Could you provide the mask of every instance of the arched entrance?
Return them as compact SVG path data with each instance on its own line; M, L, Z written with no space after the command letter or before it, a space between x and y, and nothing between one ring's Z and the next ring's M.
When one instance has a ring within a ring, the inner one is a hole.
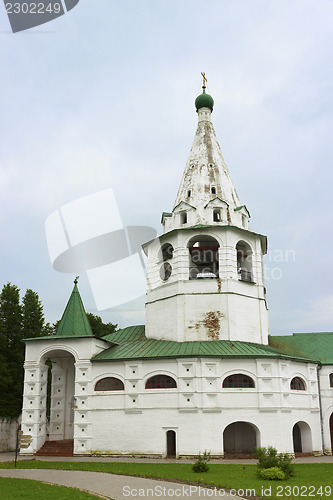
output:
M168 430L166 433L167 447L167 457L176 457L176 432L172 430Z
M249 423L245 422L236 422L231 424L226 427L223 433L223 447L224 453L251 453L259 444L259 430L253 425Z
M302 452L301 433L300 429L298 424L296 423L293 428L293 449L295 453L300 452Z
M48 421L46 439L51 441L73 439L74 435L74 413L75 401L74 397L75 389L75 359L72 354L64 350L59 350L50 351L41 359L41 363L52 367L48 371L47 397L46 402Z
M311 430L309 426L306 422L298 421L293 427L292 433L293 441L293 447L294 453L312 453L312 443Z
M332 454L333 452L333 412L330 417L329 423L330 429L331 448Z

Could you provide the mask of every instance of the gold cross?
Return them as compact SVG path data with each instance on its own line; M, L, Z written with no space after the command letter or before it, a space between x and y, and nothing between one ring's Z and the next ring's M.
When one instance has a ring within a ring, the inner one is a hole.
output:
M205 72L201 72L201 74L203 78L203 83L202 88L206 88L206 85L207 79L205 75Z

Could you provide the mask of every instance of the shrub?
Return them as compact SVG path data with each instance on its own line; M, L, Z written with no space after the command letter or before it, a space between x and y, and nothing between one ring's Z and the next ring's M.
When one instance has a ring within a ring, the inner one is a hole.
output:
M270 446L271 447L267 447L256 448L254 452L254 456L259 460L257 465L260 471L264 469L274 468L278 468L282 470L286 478L294 475L294 466L292 463L293 458L287 453L280 453L278 454L275 448Z
M286 476L284 472L278 467L271 467L266 469L262 469L259 473L259 477L262 479L267 480L282 480L286 478Z
M197 473L206 472L209 470L209 466L207 464L210 459L210 452L205 451L201 456L201 453L199 452L197 460L192 466L192 470Z

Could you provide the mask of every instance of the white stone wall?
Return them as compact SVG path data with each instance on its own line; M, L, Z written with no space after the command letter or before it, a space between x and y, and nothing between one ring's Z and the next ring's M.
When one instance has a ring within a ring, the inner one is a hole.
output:
M88 395L85 391L87 383L91 376L91 357L108 347L107 342L94 338L79 338L75 338L37 340L26 342L25 370L22 418L22 429L24 434L32 435L32 441L29 448L20 450L20 454L31 454L36 452L46 440L76 439L76 448L84 450L91 447L89 421L90 423ZM48 422L46 414L48 367L44 364L47 359L51 359L52 365L51 409L50 422ZM84 422L86 431L83 436L81 428Z
M230 359L219 360L215 359L187 359L131 362L93 363L93 378L90 387L92 446L85 453L166 455L166 430L175 430L177 438L177 455L196 455L199 451L208 450L215 455L223 454L223 433L227 426L235 422L247 422L257 430L257 445L266 446L273 445L280 451L293 452L292 428L298 421L302 429L303 451L321 451L321 441L319 405L315 365L281 360L259 359L238 360ZM255 389L222 389L222 382L225 377L239 372L252 377L255 382ZM145 389L145 380L156 374L165 374L177 379L177 389ZM93 392L96 381L106 376L117 376L125 383L125 391ZM290 381L295 376L302 377L306 385L306 391L290 391Z
M15 451L16 447L16 437L17 433L18 421L14 419L0 418L0 452Z
M320 383L322 406L323 430L323 434L324 446L327 453L331 454L333 453L330 432L330 418L333 413L333 387L330 386L330 376L333 372L333 366L322 366L319 371Z

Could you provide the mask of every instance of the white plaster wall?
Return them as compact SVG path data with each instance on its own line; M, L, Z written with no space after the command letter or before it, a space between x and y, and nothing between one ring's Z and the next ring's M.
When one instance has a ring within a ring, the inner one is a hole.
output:
M29 448L20 450L21 454L33 454L42 446L46 439L62 439L75 437L75 426L73 427L73 419L71 405L71 401L74 395L81 409L85 407L87 397L80 394L73 394L73 383L80 378L80 366L87 367L86 379L91 365L90 361L91 357L107 347L107 343L95 338L75 338L51 339L26 341L25 372L22 417L22 429L24 433L32 436L32 441ZM46 416L47 380L47 372L48 368L44 362L49 358L59 361L59 370L55 367L54 372L62 379L53 388L51 394L56 405L51 414L51 421L49 425ZM89 422L88 411L84 411L85 422ZM85 436L84 447L88 446L89 439ZM75 362L75 376L73 366ZM66 357L70 359L60 359Z
M165 339L178 341L195 340L240 340L268 344L268 314L264 288L262 258L262 236L235 228L214 228L197 231L175 231L154 240L145 248L148 256L147 275L146 333L147 338ZM219 245L219 279L189 279L189 259L188 242L195 236L206 236L214 237ZM253 283L238 280L236 244L240 240L246 242L252 248L252 261ZM160 248L166 243L170 243L174 249L173 257L167 261L172 265L172 274L166 282L160 278L160 269L163 264Z
M108 363L93 363L93 381L90 386L92 391L96 381L105 376L118 376L125 382L125 392L91 393L91 448L84 453L147 454L166 455L166 432L170 429L175 430L177 437L177 454L182 455L196 455L199 451L210 450L212 454L221 455L223 451L223 432L229 424L239 421L248 422L258 429L258 445L265 446L274 445L280 451L293 452L292 430L295 423L300 422L311 429L310 451L321 451L321 441L319 403L316 382L316 365L282 360L260 359L237 360L233 359L189 359ZM222 389L222 380L232 373L244 373L255 380L255 389ZM146 380L151 376L160 373L168 374L177 380L177 389L144 389ZM295 376L301 376L306 384L306 391L290 391L290 380ZM288 404L284 404L286 395Z
M324 445L326 452L330 454L333 453L332 446L330 431L330 418L333 413L333 387L330 387L330 381L329 376L333 371L333 366L322 366L319 372L321 393L322 407L323 429L323 433Z
M18 423L16 419L10 419L0 418L0 452L16 451L16 439Z

